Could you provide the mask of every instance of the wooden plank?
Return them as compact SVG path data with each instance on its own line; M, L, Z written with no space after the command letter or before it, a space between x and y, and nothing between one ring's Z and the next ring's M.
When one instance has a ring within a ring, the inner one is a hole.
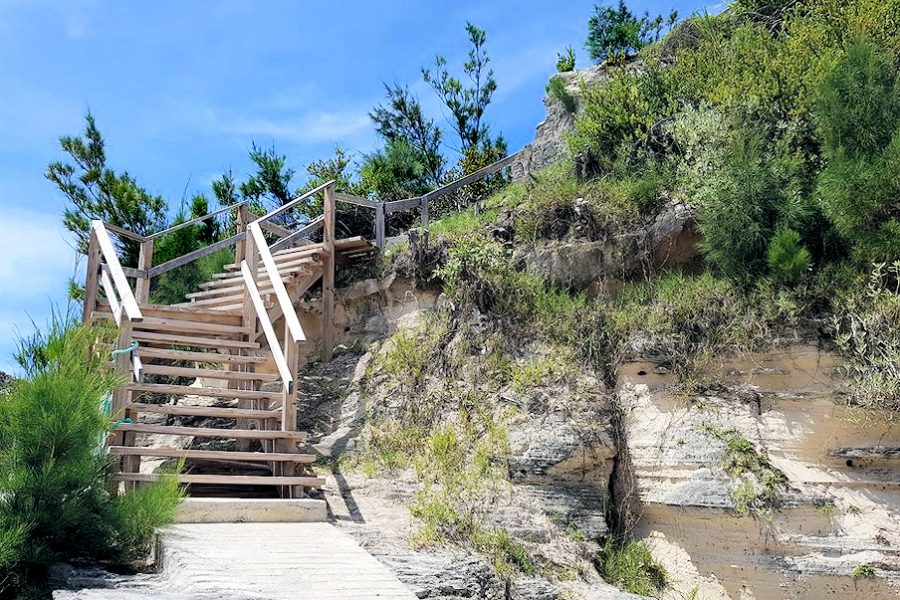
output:
M219 290L233 288L243 289L243 277L239 272L236 276L229 272L227 277L220 278L200 285L204 291ZM282 280L286 283L290 280L308 273L305 267L315 264L314 260L310 258L304 258L287 266L279 266L279 270L282 275ZM190 297L199 292L186 295L186 297ZM263 280L261 276L257 281ZM232 292L236 290L231 289Z
M101 258L101 252L97 240L96 233L92 227L89 234L85 288L83 308L83 316L82 321L84 325L89 324L93 313L97 305L97 300L99 285L99 278Z
M242 270L245 280L250 298L259 322L269 344L273 359L280 374L285 388L289 388L293 384L294 377L289 368L282 352L276 335L255 283L245 261L242 266Z
M141 310L145 317L157 317L208 323L215 323L225 325L242 325L242 315L237 311L229 313L225 312L215 312L208 310L190 308L171 305L162 305L146 304L141 306Z
M181 307L202 307L209 310L226 305L232 305L242 301L245 298L243 293L228 295L217 295L213 294L212 297L196 299L181 304L175 305ZM260 293L268 298L274 290L271 287L258 290Z
M139 383L143 382L144 368L142 360L138 352L134 351L132 354L132 369L134 380Z
M140 321L143 317L122 268L112 243L101 221L97 220L91 222L96 234L96 238L102 254L109 269L112 279L115 284L117 294L130 321Z
M287 228L269 221L264 221L260 220L259 223L260 227L264 230L274 234L280 237L288 236L291 232L291 230Z
M146 237L147 240L153 240L164 235L174 232L189 226L209 219L234 209L247 205L250 201L246 200L245 201L232 205L221 208L215 211L202 216L194 218L190 220L179 223L168 228L152 234Z
M334 184L334 179L313 189L290 201L278 208L273 210L256 220L253 224L258 224L261 222L270 220L274 217L290 209L299 203L311 197L325 189L329 185Z
M192 321L162 317L145 317L143 321L135 325L135 329L144 330L151 330L167 332L189 332L206 333L218 335L243 335L253 333L250 329L242 326L218 324L196 321Z
M335 213L334 196L335 190L333 184L325 189L324 211L325 221L323 233L323 245L326 253L324 261L322 279L322 304L323 308L322 325L322 354L324 363L330 362L332 357L334 341L334 294L335 262Z
M113 232L119 236L139 242L143 242L146 238L143 236L107 222L102 222L104 227L109 231Z
M128 391L139 393L153 393L177 395L188 395L219 398L237 398L263 400L275 400L281 397L280 392L269 392L253 390L244 390L220 388L212 388L166 384L135 383L126 385Z
M176 360L194 361L203 363L226 364L263 364L269 361L267 358L259 356L245 356L211 352L196 352L181 350L164 349L158 348L142 347L140 351L144 359L157 358Z
M142 341L162 343L169 343L174 345L194 347L221 348L236 348L257 349L261 347L258 343L235 340L175 335L154 332L140 331L135 331L133 337L138 340Z
M153 448L114 446L107 449L111 455L150 456L164 458L179 458L215 461L260 462L290 462L306 464L313 464L316 460L316 456L308 454L252 452L218 451L171 448Z
M271 254L261 231L255 223L249 226L248 230L253 237L263 263L268 273L270 282L274 290L277 301L281 304L284 319L285 319L292 338L296 342L305 341L305 335L282 280L275 262ZM328 193L330 188L326 188L326 198Z
M426 202L453 192L464 186L484 178L510 165L517 157L518 153L514 153L474 172L426 194L422 197Z
M376 208L380 203L376 201L340 192L335 192L334 196L335 202L342 202L370 208Z
M385 244L385 208L383 203L379 203L376 207L374 226L374 232L375 244L378 249L383 249Z
M404 210L409 210L418 207L422 198L418 197L413 198L394 201L384 203L385 213L388 214Z
M148 277L152 278L199 259L215 252L219 250L233 245L246 237L246 233L241 232L230 237L213 243L205 247L171 260L152 268L148 272Z
M101 285L111 310L111 313L117 325L121 325L122 307L116 296L115 287L110 278L107 265L103 264L100 269L100 277Z
M152 262L154 247L152 236L145 241L141 245L138 263L138 269L144 271L145 276L137 278L135 296L139 304L149 302L150 284L149 270L152 266Z
M278 380L278 375L270 373L263 373L239 371L208 369L192 367L185 367L151 364L144 366L144 373L149 374L173 376L178 377L199 377L224 380L235 380L242 381L253 380L270 382Z
M311 477L242 476L236 475L177 474L179 482L189 484L251 485L257 486L266 485L287 485L307 487L320 487L325 484L325 480L321 478ZM115 478L120 481L149 482L158 480L161 476L157 474L141 473L118 473Z
M422 198L420 206L420 223L421 227L427 227L429 220L429 200L427 196Z
M139 413L144 413L186 416L197 416L234 419L238 418L259 419L280 419L281 415L278 411L217 407L162 404L153 404L134 402L128 404L126 408Z
M323 252L321 244L312 244L298 248L288 249L288 252L280 251L273 254L273 258L278 266L297 263L299 261L305 260L314 262L319 255ZM240 268L240 263L233 263L222 266L225 271L238 271ZM221 273L214 275L214 279L218 279L231 276L231 273ZM258 269L258 275L261 276L266 273L265 268Z
M270 248L270 252L275 252L286 248L298 241L302 239L307 238L313 233L322 227L322 217L320 216L313 220L302 228L293 232L274 243Z
M116 431L127 431L142 434L157 434L232 439L252 439L267 440L290 439L305 443L307 439L307 432L272 430L251 430L229 429L201 428L130 423L124 423L116 426Z

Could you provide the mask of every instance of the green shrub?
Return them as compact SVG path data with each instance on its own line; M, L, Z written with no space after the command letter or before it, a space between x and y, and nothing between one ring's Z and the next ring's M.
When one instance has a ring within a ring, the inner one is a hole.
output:
M620 0L617 8L595 4L593 15L589 19L586 46L591 58L598 63L608 59L619 60L636 52L648 44L658 41L664 28L670 29L677 20L677 12L673 11L665 22L662 16L651 17L647 11L640 17L636 17L627 6L624 0Z
M576 60L575 53L572 47L570 46L566 48L564 53L557 53L557 61L556 66L557 72L563 73L573 71L575 68Z
M772 238L767 253L768 269L777 282L790 285L797 282L811 267L811 258L808 250L800 244L800 235L792 229L783 228L778 230Z
M56 314L47 331L22 340L17 357L26 375L0 403L0 596L5 585L13 592L42 585L47 565L58 560L107 560L126 563L146 547L153 527L168 523L182 496L172 493L172 487L147 486L138 497L127 495L116 501L108 494L113 475L99 446L110 426L109 418L102 410L102 400L121 381L107 366L112 332L98 328L86 328ZM136 527L136 511L145 510L144 500L154 494L153 508L144 513L142 527ZM166 514L159 509L165 504L172 509Z
M546 94L560 102L568 113L573 114L577 111L577 102L575 98L566 88L566 82L562 77L554 76L549 81L546 87Z
M163 525L174 523L176 509L185 496L183 487L179 484L177 474L183 469L183 464L179 464L174 470L162 474L159 481L149 485L143 485L117 499L112 507L117 529L117 543L121 550L121 557L126 560L134 560L149 554L156 529Z
M609 537L604 546L595 554L594 561L603 579L609 583L616 585L627 592L644 596L658 597L670 584L670 578L664 566L654 559L646 543L642 542L620 543Z

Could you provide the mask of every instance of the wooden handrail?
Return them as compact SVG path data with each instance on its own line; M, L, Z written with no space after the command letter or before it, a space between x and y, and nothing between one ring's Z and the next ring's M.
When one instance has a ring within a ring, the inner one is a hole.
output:
M253 222L258 223L262 221L266 221L282 213L296 205L300 202L322 191L330 185L334 183L333 179L311 190L292 200L278 208L273 210Z
M305 341L306 338L292 302L288 294L281 276L258 222L253 222L248 227L248 232L254 241L256 253L258 252L282 310L289 331L294 342Z
M369 208L376 208L379 203L378 201L368 199L340 192L335 192L334 197L335 201L347 203Z
M293 376L282 351L273 326L270 320L260 293L250 269L245 261L241 262L241 271L250 300L269 345L275 364L284 383L285 389L292 389L293 381Z
M139 242L143 242L148 238L107 222L102 222L106 229L120 236Z
M145 237L146 240L152 240L162 236L176 231L193 224L204 221L223 213L235 209L237 209L244 205L249 204L249 199L236 204L224 207L220 209L202 216L174 225L166 229L156 232Z
M92 227L101 255L105 261L111 279L115 289L115 295L117 295L126 315L131 322L142 321L143 317L129 284L103 222L98 219L92 222ZM89 265L89 268L99 268L99 265Z
M152 278L199 259L215 252L219 250L236 244L246 238L246 233L242 232L230 237L213 243L209 245L151 268L147 272L147 277Z
M324 215L320 215L308 223L300 229L288 234L271 245L270 252L276 252L292 244L298 239L306 238L323 227L324 223Z

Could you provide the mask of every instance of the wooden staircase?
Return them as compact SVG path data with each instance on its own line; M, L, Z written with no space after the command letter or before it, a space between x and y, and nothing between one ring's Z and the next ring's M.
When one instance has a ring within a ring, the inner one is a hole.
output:
M92 224L85 291L85 321L113 320L119 328L115 365L128 381L113 393L113 419L117 422L109 441L108 454L118 468L117 479L128 489L159 476L140 467L148 460L184 460L185 467L179 477L192 494L205 495L204 488L214 488L226 495L246 495L240 490L266 487L284 497L301 497L325 482L313 472L314 455L302 451L308 434L296 430L296 380L300 344L307 342L294 305L318 282L322 281L322 357L331 359L334 267L338 255L368 253L375 249L361 237L334 241L334 191L332 182L294 200L294 204L314 193L324 193L325 216L318 221L324 237L321 243L269 223L270 218L290 208L290 204L251 222L245 205L238 205L238 235L158 266L151 266L153 239L169 231L143 237L95 220ZM151 278L225 246L235 245L236 260L179 305L165 306L148 302ZM137 270L121 267L109 233L141 242L141 254ZM276 323L283 323L283 330L276 332ZM133 291L127 278L136 279ZM272 233L282 238L270 243Z

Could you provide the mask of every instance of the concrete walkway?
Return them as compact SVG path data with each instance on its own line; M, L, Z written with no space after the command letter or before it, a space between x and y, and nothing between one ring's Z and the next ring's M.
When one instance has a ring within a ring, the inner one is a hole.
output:
M157 600L280 600L394 599L413 600L417 598L390 571L349 537L328 523L192 523L175 525L161 533L159 558L160 574L133 587L128 585L114 589L55 593L53 598L69 600L108 600L112 599Z

